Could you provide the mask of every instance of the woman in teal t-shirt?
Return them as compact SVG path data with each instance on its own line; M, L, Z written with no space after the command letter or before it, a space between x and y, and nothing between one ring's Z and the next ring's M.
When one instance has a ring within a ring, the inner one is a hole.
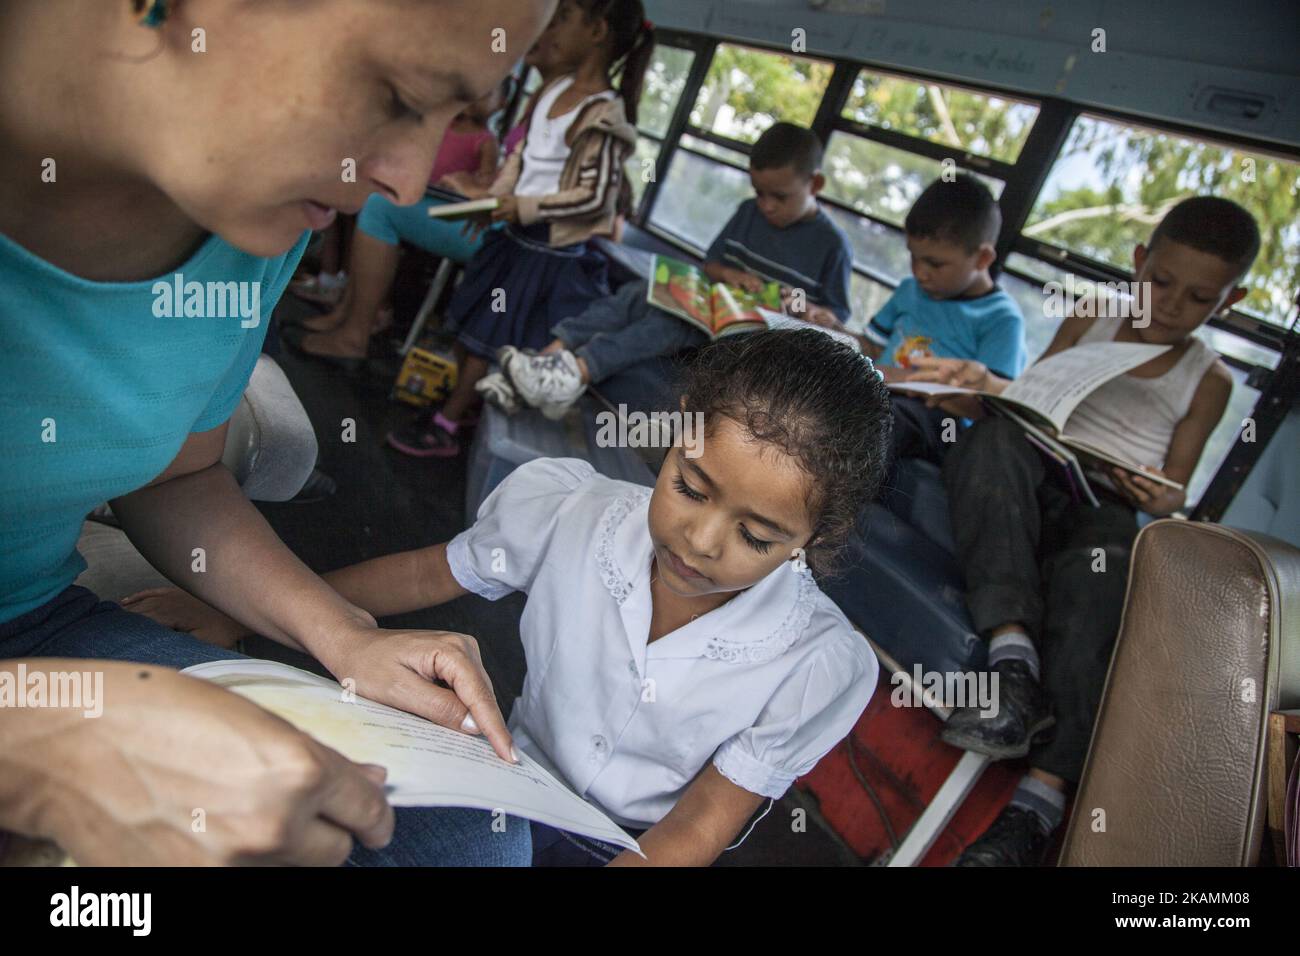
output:
M442 632L380 630L370 615L345 601L288 552L220 463L227 424L252 371L270 314L312 230L326 227L339 209L356 212L373 192L401 205L419 200L445 125L464 105L497 85L512 62L493 49L495 28L524 51L552 14L555 0L447 0L438 4L317 0L275 5L223 0L9 0L0 12L0 343L0 673L11 683L39 672L102 671L104 708L94 725L64 709L0 708L0 830L53 838L83 864L252 862L507 863L528 860L527 827L503 836L473 810L390 810L383 796L383 769L354 764L239 697L167 670L230 655L102 601L71 583L83 566L74 548L83 516L107 499L135 545L167 576L266 636L311 653L361 694L488 738L505 760L513 748L471 638ZM205 549L205 573L190 569L196 547ZM206 831L191 828L194 807L206 812ZM37 740L44 759L29 760Z

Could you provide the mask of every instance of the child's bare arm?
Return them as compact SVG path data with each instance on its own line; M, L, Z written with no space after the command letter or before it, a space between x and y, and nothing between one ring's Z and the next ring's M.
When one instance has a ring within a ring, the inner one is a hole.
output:
M346 567L323 575L323 579L341 595L360 606L376 617L384 617L418 610L444 603L468 593L452 575L446 556L447 544L443 543L434 546L388 555Z
M667 816L643 835L638 842L646 856L645 860L630 851L623 852L611 862L610 866L709 866L734 839L765 798L741 788L726 778L710 763L699 773Z
M322 575L325 582L341 595L377 618L414 611L444 603L468 593L452 575L446 556L446 543L389 555L356 564ZM122 606L175 630L193 634L203 640L230 648L236 640L252 635L245 627L199 599L179 589L166 588L142 592L123 599Z
M1193 396L1188 412L1175 428L1161 474L1185 486L1195 470L1210 435L1221 420L1231 394L1232 382L1230 373L1222 362L1218 362L1207 371ZM1168 516L1185 505L1185 493L1120 469L1112 469L1112 478L1138 508L1155 516Z

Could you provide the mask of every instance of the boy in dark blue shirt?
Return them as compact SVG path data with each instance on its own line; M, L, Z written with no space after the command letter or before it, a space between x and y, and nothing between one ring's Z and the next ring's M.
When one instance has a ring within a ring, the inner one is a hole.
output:
M743 202L709 247L703 269L710 280L757 291L768 281L802 292L808 309L805 317L829 324L850 318L851 247L845 234L820 207L815 197L826 183L820 169L823 147L813 131L788 123L776 123L757 140L751 153L750 176L756 196ZM508 346L497 355L503 371L481 381L477 387L486 399L509 413L524 405L540 408L549 417L560 418L591 382L598 382L644 359L671 354L707 342L705 334L683 321L648 304L646 281L626 283L614 295L596 302L578 316L561 321L552 330L554 339L540 355L531 355Z

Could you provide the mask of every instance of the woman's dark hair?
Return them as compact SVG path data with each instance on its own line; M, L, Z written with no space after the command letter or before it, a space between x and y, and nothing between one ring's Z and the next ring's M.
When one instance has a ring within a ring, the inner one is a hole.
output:
M645 75L648 69L654 48L654 30L646 16L642 0L573 0L583 11L588 21L599 18L607 22L611 45L610 78L623 102L627 119L633 125L637 124L638 107Z
M892 446L892 416L888 392L870 360L849 346L819 330L810 328L766 331L725 338L700 350L687 369L681 386L687 413L703 413L706 436L719 415L732 419L756 440L773 445L792 457L811 478L808 512L814 519L814 531L806 550L808 563L819 575L833 572L848 545L859 514L879 492L887 472Z

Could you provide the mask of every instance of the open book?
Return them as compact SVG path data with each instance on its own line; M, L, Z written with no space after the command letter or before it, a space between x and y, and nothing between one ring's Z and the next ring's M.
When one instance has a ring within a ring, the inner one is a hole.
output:
M223 686L279 716L351 760L386 766L389 803L395 806L453 806L505 812L642 853L636 841L599 810L582 799L522 751L517 766L500 759L484 737L470 736L440 727L423 718L347 693L338 683L287 665L263 660L245 659L204 663L185 669L183 673Z
M1097 342L1066 349L1029 367L999 395L947 385L901 381L888 384L891 390L929 396L979 395L991 409L1012 419L1024 429L1036 447L1068 470L1070 481L1084 498L1096 505L1097 501L1087 484L1079 458L1091 466L1112 465L1180 491L1184 486L1163 476L1150 473L1140 463L1129 460L1119 452L1071 437L1065 427L1074 409L1098 387L1167 351L1172 346L1129 343Z
M690 323L714 339L730 334L767 328L767 323L760 311L764 309L778 313L783 311L781 288L777 282L769 282L758 292L754 293L721 283L714 283L697 267L666 256L656 255L652 267L647 297L650 304Z

